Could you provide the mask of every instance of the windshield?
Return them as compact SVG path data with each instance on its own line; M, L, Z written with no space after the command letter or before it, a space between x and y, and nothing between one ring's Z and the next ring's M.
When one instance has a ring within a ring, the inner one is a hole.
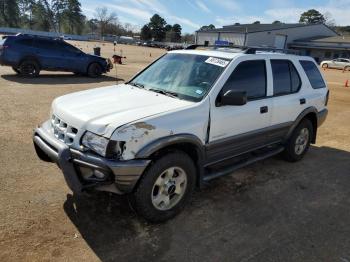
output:
M131 81L128 83L140 87L145 88L151 91L157 91L165 95L168 95L182 99L194 101L199 101L204 97L221 74L230 61L224 59L199 55L183 54L172 54L167 54L153 64Z

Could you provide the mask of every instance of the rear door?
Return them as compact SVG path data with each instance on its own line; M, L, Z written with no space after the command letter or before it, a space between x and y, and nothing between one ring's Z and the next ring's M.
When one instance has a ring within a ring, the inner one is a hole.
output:
M39 38L34 40L34 44L35 52L43 69L52 70L62 69L64 66L62 63L62 51L58 50L54 40L46 39L39 39Z
M308 108L309 100L301 90L307 88L306 83L302 83L299 71L301 70L301 66L288 59L270 59L273 83L273 96L272 100L273 104L273 110L272 114L271 125L279 131L275 134L277 139L282 139L287 133L293 122L307 106Z
M234 69L229 76L218 95L226 92L231 89L234 90L245 91L248 96L248 103L242 106L217 106L215 103L216 95L214 101L211 101L211 108L210 117L211 121L210 128L209 143L207 147L207 155L209 163L214 163L223 159L231 157L262 146L267 143L268 129L270 125L271 113L271 100L267 98L269 87L266 60L262 59L256 60L236 59Z

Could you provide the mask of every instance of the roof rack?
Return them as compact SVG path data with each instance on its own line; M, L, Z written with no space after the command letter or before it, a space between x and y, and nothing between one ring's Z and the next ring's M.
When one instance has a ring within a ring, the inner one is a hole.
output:
M24 36L36 38L46 39L55 40L63 40L61 36L49 36L39 35L24 33L18 33L14 36Z
M191 45L186 48L186 50L194 50L198 48L206 48L215 50L218 49L222 48L231 49L240 49L240 53L249 54L255 54L258 52L267 52L278 53L289 54L300 55L300 51L298 50L286 49L282 49L271 47L254 47L250 46L230 45Z

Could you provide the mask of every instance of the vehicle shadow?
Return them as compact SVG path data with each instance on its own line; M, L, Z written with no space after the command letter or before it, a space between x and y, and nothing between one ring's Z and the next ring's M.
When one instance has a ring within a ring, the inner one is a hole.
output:
M42 74L38 77L34 78L25 77L17 75L11 74L3 75L1 77L6 80L22 84L40 84L38 85L47 84L53 85L66 84L81 84L85 83L87 84L91 83L112 82L120 81L121 83L124 79L112 77L107 75L103 75L97 78L92 78L85 76L80 76L72 74Z
M327 147L312 147L304 160L297 163L287 163L278 156L252 165L232 175L215 180L204 189L196 192L186 209L174 219L162 224L149 224L137 216L129 206L126 197L101 192L88 195L68 195L64 205L64 210L89 246L102 261L189 261L234 261L228 258L236 257L240 261L258 250L279 251L273 246L280 240L271 238L271 230L282 236L295 232L297 238L304 235L309 225L305 224L309 217L325 223L334 224L329 220L337 216L337 212L343 216L341 219L350 219L350 213L340 209L342 205L335 205L335 194L350 194L347 186L350 182L350 152ZM314 204L315 198L326 202L324 197L329 194L333 203L325 208L321 202L319 207ZM327 225L322 225L320 234L316 229L314 238L322 240L327 231ZM307 246L300 241L300 253L308 254ZM309 203L313 205L313 213L305 213L305 208ZM288 260L288 254L278 253L282 261ZM288 212L293 205L293 213ZM343 218L346 213L349 218ZM288 248L288 242L283 249ZM334 239L335 246L338 239Z

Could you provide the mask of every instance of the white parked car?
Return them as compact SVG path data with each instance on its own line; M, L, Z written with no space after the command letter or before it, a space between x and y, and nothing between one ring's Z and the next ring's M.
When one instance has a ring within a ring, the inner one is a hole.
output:
M324 68L332 68L345 70L349 71L350 69L350 59L342 58L337 58L337 59L322 61L321 63L321 67Z
M153 222L164 221L176 215L184 206L194 189L215 178L230 174L235 170L257 161L282 153L287 161L300 161L308 150L311 143L315 143L318 128L327 117L328 88L314 60L309 57L270 53L259 53L254 49L228 49L196 50L192 46L190 50L171 51L124 84L69 94L55 99L52 104L52 117L34 131L34 143L37 154L42 160L57 163L61 169L69 187L75 192L94 189L122 194L130 194L135 210L146 219Z

